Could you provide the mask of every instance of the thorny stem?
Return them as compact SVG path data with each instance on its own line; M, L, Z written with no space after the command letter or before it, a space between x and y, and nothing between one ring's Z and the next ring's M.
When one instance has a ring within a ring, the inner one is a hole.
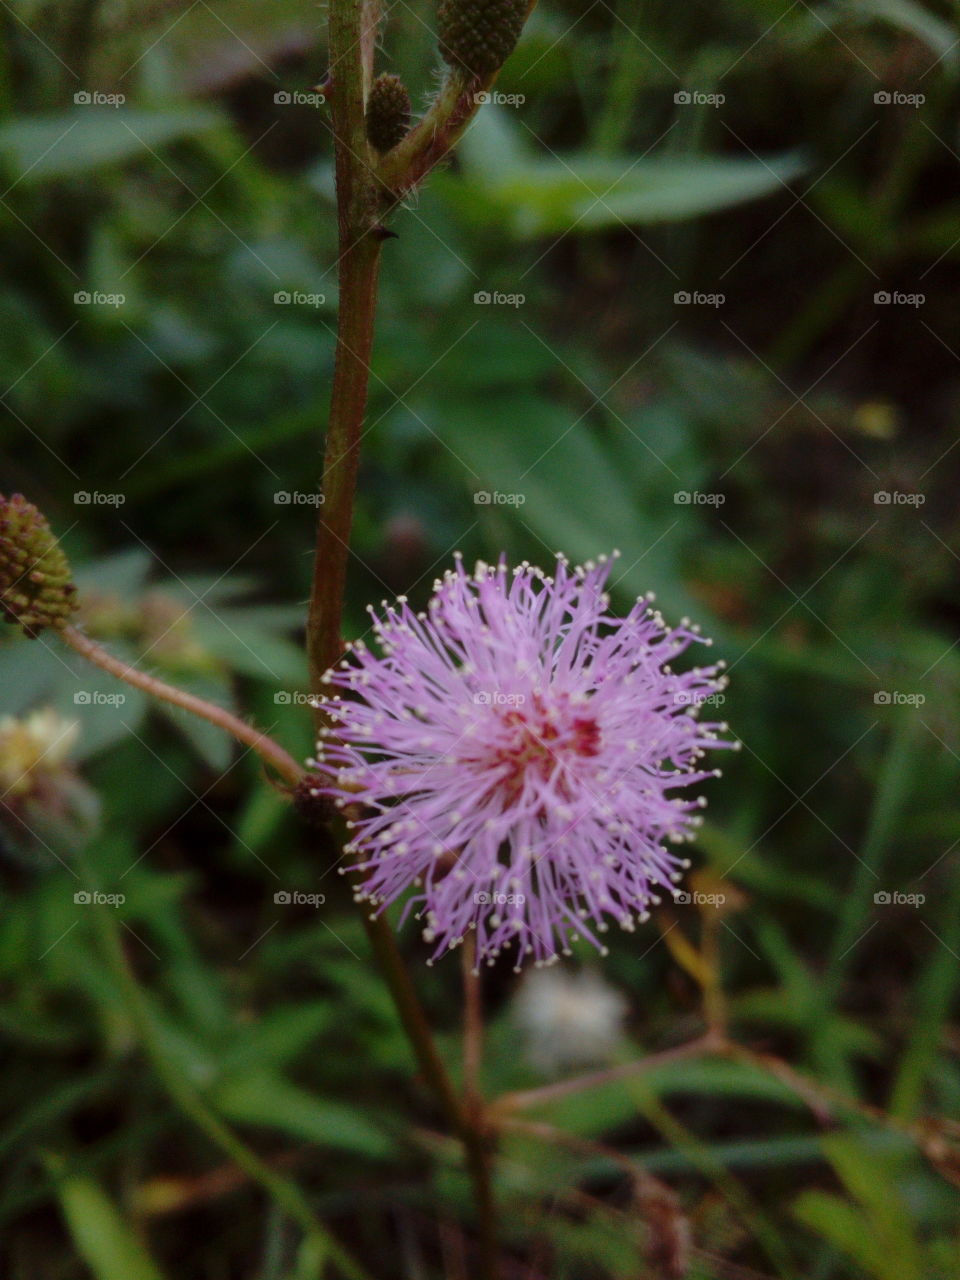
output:
M142 690L150 696L196 715L219 727L253 750L291 787L295 787L303 775L303 769L276 741L224 708L169 684L137 668L112 654L98 643L72 625L60 629L59 635L79 654L116 678Z
M339 259L339 310L333 384L326 440L312 588L307 625L307 651L313 692L322 694L325 672L340 659L342 617L353 510L373 345L379 264L384 232L378 220L384 203L365 129L365 97L371 78L380 0L331 0L329 12L330 78L337 192ZM496 1280L495 1243L490 1229L492 1200L483 1129L457 1096L435 1045L428 1024L386 917L362 908L365 929L426 1082L434 1092L452 1128L463 1143L467 1166L474 1186L481 1232L481 1255L477 1273L479 1280ZM322 709L318 714L319 727L326 721Z
M340 657L342 612L361 439L366 406L373 338L382 232L378 224L377 190L365 128L365 80L369 78L374 41L368 36L380 6L373 0L331 0L329 19L331 94L337 192L339 260L339 309L334 374L322 477L323 502L319 511L313 581L307 626L307 647L313 692L320 692L325 671Z

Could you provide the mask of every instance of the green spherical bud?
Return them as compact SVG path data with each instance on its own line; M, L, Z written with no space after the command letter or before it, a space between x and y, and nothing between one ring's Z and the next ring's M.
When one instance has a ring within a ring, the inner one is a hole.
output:
M387 152L400 142L410 129L411 103L408 91L399 77L389 73L382 73L376 79L371 88L366 107L366 130L369 141L379 152Z
M0 607L7 621L21 626L26 635L34 637L46 627L63 628L78 605L69 563L47 521L36 507L18 493L8 498L0 493Z
M438 36L441 55L449 66L472 77L486 77L498 71L516 46L527 15L528 0L439 0L438 15Z

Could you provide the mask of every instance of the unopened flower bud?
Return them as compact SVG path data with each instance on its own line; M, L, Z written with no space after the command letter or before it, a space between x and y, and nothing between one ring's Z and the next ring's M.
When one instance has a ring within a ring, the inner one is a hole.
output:
M486 77L498 71L517 44L528 12L528 0L438 0L438 38L441 55L449 66L472 77Z
M328 794L320 789L328 780L317 773L308 772L300 780L293 792L293 802L296 812L307 825L313 827L325 827L337 813L336 806Z
M34 637L47 627L60 628L65 626L76 607L76 592L69 563L47 521L36 507L18 493L8 498L0 493L0 607L7 621L21 626L26 635Z
M366 104L366 130L369 141L379 152L387 152L400 142L410 129L411 103L408 91L399 77L390 73L382 73L374 81Z

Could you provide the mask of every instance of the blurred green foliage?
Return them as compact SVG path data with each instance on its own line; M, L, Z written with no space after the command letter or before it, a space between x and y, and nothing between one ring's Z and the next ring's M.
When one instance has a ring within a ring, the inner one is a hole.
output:
M960 650L957 646L958 165L956 9L901 0L728 0L721 5L544 0L457 156L398 217L386 255L348 606L351 634L366 630L365 604L402 590L421 601L450 555L585 558L620 547L616 602L653 588L668 615L695 615L732 668L725 713L745 749L717 786L695 858L745 896L720 933L723 981L735 1030L833 1088L909 1121L958 1112ZM320 11L296 4L12 0L0 10L0 217L4 247L0 323L0 488L25 492L51 518L80 572L88 627L119 653L218 701L236 703L301 757L311 750L300 644L336 318L335 227L328 119L306 96L325 70ZM113 911L164 1052L211 1111L304 1185L315 1212L376 1277L470 1275L471 1207L458 1153L438 1129L324 837L305 834L252 762L206 726L148 707L56 643L3 640L0 700L12 715L51 705L82 726L75 759L103 806L86 882L66 831L37 844L9 834L0 881L0 1006L6 1111L0 1213L10 1279L298 1278L324 1274L324 1251L218 1155L144 1066L134 1022L78 891L124 895ZM933 1167L907 1138L864 1120L831 1134L781 1081L743 1064L694 1062L552 1104L536 1117L630 1155L674 1187L693 1236L688 1275L943 1280L960 1275L955 1155ZM517 1135L506 1143L498 1175L512 1275L577 1279L661 1274L641 1259L652 1230L617 1162ZM651 923L648 935L613 939L605 973L630 999L631 1056L697 1031L698 991ZM435 81L431 7L419 2L390 9L381 64L401 72L421 106ZM512 975L490 974L489 1093L539 1084L510 1011ZM400 935L454 1067L461 1002L455 961L427 971L415 932ZM664 925L697 940L702 924L691 906ZM319 908L275 900L295 891L326 896Z

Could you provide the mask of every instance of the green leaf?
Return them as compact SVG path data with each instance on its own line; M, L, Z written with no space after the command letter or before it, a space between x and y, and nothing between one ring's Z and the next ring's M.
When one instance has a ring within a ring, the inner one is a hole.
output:
M818 1192L806 1192L793 1204L796 1216L852 1257L876 1280L921 1280L924 1273L919 1246L913 1230L912 1220L900 1189L904 1153L878 1149L876 1144L845 1136L835 1136L823 1139L823 1149L838 1175L858 1202L857 1206L839 1198Z
M676 575L672 521L641 514L630 490L637 479L572 411L530 396L487 397L480 401L459 401L436 416L440 433L464 465L478 518L498 518L507 510L541 541L540 557L559 549L574 559L585 560L620 549L622 558L611 576L621 589L635 595L654 587L667 611L703 615L689 600ZM476 494L495 491L524 499L515 505L477 504ZM665 484L674 483L668 473Z
M250 1070L223 1082L214 1090L213 1099L219 1110L233 1120L282 1130L301 1140L306 1139L325 1147L376 1157L385 1157L393 1150L387 1136L359 1110L341 1103L318 1098L290 1083L278 1074L265 1070Z
M336 1007L331 1003L316 1001L306 1001L267 1013L245 1028L233 1047L222 1056L221 1067L226 1074L261 1066L281 1067L295 1058L336 1022L338 1015Z
M817 1234L851 1257L871 1276L879 1280L894 1280L894 1276L886 1267L882 1249L870 1234L869 1226L863 1215L853 1205L839 1197L818 1191L806 1191L794 1202L793 1211L798 1220ZM903 1276L896 1280L906 1280Z
M134 1232L124 1221L113 1203L93 1180L81 1175L68 1175L57 1180L56 1190L66 1222L78 1251L98 1280L163 1280L161 1273Z
M152 151L170 142L217 127L221 121L216 112L203 108L161 111L131 111L110 108L102 109L87 105L62 115L16 119L0 126L0 152L20 184L33 184L48 180L80 175L111 165L135 159L145 159L155 164Z
M459 194L448 177L446 190L466 218L494 224L522 239L575 230L583 232L603 230L617 226L679 221L724 209L751 199L781 191L805 169L795 156L772 157L768 160L705 156L683 159L656 157L632 162L629 157L603 157L575 155L566 160L534 160L521 167L494 170L482 184L468 183Z

